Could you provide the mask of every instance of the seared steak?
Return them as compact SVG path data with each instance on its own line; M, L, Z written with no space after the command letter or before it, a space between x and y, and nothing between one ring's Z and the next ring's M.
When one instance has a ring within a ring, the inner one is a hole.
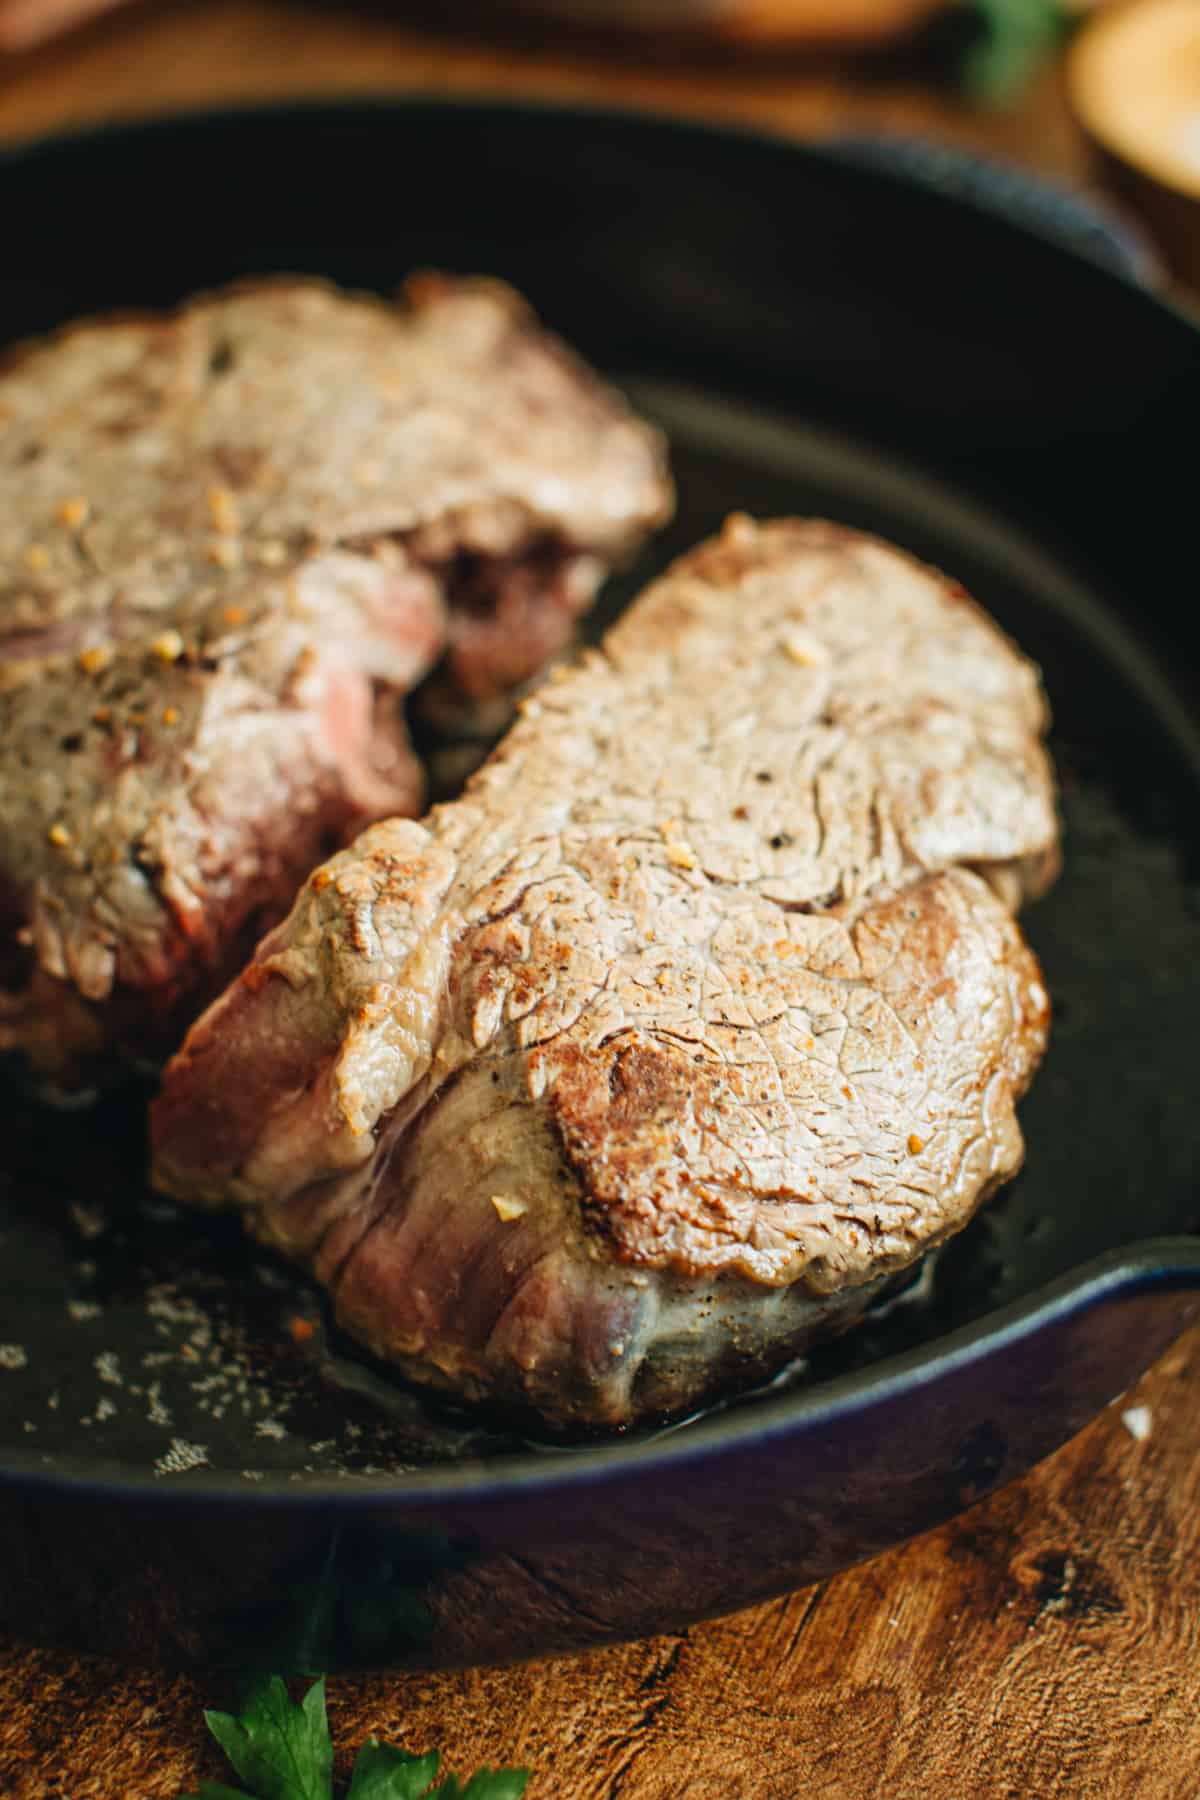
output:
M627 553L670 507L661 443L496 284L426 277L410 286L403 310L298 280L232 290L161 319L83 325L13 355L0 378L0 907L7 943L0 1000L0 1045L20 1048L49 1076L68 1083L106 1051L152 1057L177 1043L185 1021L243 962L264 924L280 918L312 864L375 816L420 810L421 783L397 700L442 659L440 702L495 700L561 647L609 562Z
M1056 872L1056 822L1038 675L959 587L881 543L828 524L734 522L654 584L594 653L544 685L462 798L419 822L380 823L319 870L236 984L199 1021L170 1067L153 1117L157 1183L187 1201L243 1206L254 1235L307 1262L330 1288L341 1324L417 1380L535 1408L556 1426L615 1425L688 1407L722 1381L773 1365L862 1310L881 1285L959 1227L1020 1164L1024 1147L1013 1110L1045 1047L1048 999L1008 904L1040 890Z

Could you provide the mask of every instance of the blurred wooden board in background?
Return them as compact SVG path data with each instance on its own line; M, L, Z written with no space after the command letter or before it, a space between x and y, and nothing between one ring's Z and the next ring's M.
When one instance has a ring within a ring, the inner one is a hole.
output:
M169 0L166 5L133 4L29 55L0 58L0 138L15 138L98 119L237 100L412 90L428 93L496 92L626 104L748 122L806 137L859 126L926 133L1012 157L1071 180L1086 178L1087 154L1066 108L1057 69L1048 69L1019 108L982 113L926 80L918 58L904 50L869 59L810 58L776 49L740 57L728 51L684 55L677 42L596 40L527 27L508 43L471 31L421 29L400 22L388 5L300 4L292 0Z

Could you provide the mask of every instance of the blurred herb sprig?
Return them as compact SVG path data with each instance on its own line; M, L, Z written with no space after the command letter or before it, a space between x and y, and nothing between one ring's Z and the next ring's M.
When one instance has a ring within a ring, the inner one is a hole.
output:
M300 1703L294 1702L280 1676L262 1677L251 1686L240 1715L206 1710L205 1721L246 1788L234 1789L222 1783L203 1781L196 1792L180 1800L333 1800L334 1753L326 1717L324 1679L314 1682ZM529 1779L527 1771L512 1768L480 1769L463 1786L453 1774L437 1782L441 1754L434 1749L421 1756L382 1744L372 1737L359 1750L345 1800L520 1800Z
M1002 105L1018 95L1044 59L1053 53L1066 34L1078 9L1060 0L971 0L977 26L963 62L963 82L970 96L983 104Z

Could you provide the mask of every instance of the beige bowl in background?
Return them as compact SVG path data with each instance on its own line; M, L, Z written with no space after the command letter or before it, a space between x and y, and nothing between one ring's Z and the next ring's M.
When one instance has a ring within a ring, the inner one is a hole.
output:
M1179 276L1200 292L1200 0L1132 0L1099 15L1078 34L1067 60L1067 90L1078 119L1104 161L1109 178L1143 218Z

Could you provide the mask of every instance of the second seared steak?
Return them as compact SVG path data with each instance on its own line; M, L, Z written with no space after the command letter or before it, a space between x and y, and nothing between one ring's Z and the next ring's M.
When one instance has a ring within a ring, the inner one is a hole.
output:
M771 1366L860 1312L883 1283L959 1228L1022 1161L1015 1107L1045 1047L1049 1002L1010 907L1052 879L1057 855L1051 771L1040 740L1046 717L1037 674L958 587L880 543L828 524L738 521L659 580L583 664L546 684L462 798L419 823L382 823L319 870L240 980L198 1023L169 1069L153 1122L158 1183L188 1201L241 1205L256 1236L307 1262L330 1288L339 1322L419 1381L534 1408L557 1427L615 1425L688 1407L723 1382Z
M118 1055L155 1058L176 1044L189 1017L241 965L262 928L282 915L312 865L374 816L420 810L422 788L398 701L439 661L439 704L473 705L501 696L561 648L611 560L625 556L670 507L661 440L538 326L516 295L494 283L425 278L411 285L402 309L298 280L232 290L157 319L80 326L13 354L0 379L0 1043L21 1050L51 1079L70 1085Z

